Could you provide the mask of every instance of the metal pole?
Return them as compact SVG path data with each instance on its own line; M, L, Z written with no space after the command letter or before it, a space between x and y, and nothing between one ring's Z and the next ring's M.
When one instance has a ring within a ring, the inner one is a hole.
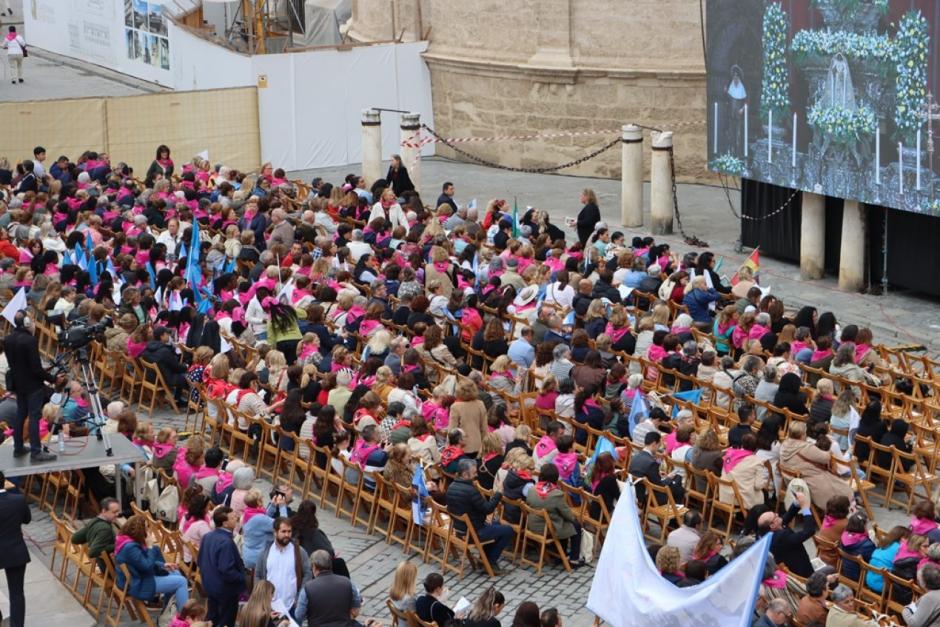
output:
M882 246L883 260L883 268L881 281L882 295L888 295L888 221L889 209L885 206L883 224L883 242Z

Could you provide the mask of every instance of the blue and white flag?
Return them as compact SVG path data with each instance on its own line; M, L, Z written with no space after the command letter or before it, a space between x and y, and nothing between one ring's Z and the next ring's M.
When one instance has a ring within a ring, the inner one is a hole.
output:
M700 388L696 388L691 390L672 394L674 399L688 401L693 404L697 404L700 402L703 395L704 389ZM674 403L673 407L671 417L675 418L680 410L679 405Z
M747 627L751 625L772 534L768 534L704 582L688 588L678 588L660 575L646 548L637 510L633 484L627 483L617 504L598 562L587 603L588 610L614 627L632 627L638 625L650 625L702 627Z
M576 312L572 309L566 316L563 321L563 325L570 326L574 326L576 319Z
M593 465L600 454L605 452L610 453L615 461L619 458L615 446L608 438L601 436L597 441L592 455L587 465Z
M426 486L423 469L421 465L417 464L413 475L412 486L415 490L416 495L412 500L412 514L414 523L420 525L424 525L425 514L424 499L429 496L429 492Z
M116 282L120 281L120 276L115 267L111 258L109 257L107 261L106 268L107 272L111 274L113 281Z
M648 417L648 409L644 401L642 392L638 389L635 394L632 402L628 419L631 439L635 428L639 421L638 419Z
M200 249L200 243L199 226L198 221L193 220L192 227L191 241L188 251L186 271L184 276L185 280L189 283L194 293L197 312L203 314L207 313L211 306L211 302L204 292L201 285L203 277L199 263Z
M94 256L94 244L90 229L86 233L86 244L88 255L87 269L89 273L90 282L94 286L99 282L98 263Z

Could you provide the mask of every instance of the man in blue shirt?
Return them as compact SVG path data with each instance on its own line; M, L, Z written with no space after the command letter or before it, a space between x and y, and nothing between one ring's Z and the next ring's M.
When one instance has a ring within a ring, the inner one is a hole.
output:
M532 343L534 336L534 332L531 327L525 326L521 332L521 336L510 344L507 353L507 355L512 362L523 369L528 369L535 360L535 350Z

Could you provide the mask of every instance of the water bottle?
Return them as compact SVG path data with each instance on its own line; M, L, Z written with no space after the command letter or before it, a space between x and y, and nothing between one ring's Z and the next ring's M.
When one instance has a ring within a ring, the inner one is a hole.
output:
M60 454L65 452L65 445L63 433L60 429L57 436L58 444L58 450Z

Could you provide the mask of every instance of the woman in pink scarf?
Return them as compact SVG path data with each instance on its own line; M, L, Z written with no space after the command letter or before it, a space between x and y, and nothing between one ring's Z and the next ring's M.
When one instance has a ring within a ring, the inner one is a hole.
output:
M721 479L734 483L746 509L753 507L764 502L764 490L769 488L771 479L767 471L764 461L756 456L757 444L756 436L752 432L743 436L741 449L728 449L724 455ZM719 500L724 503L737 504L733 488L726 485L721 485L719 491Z

